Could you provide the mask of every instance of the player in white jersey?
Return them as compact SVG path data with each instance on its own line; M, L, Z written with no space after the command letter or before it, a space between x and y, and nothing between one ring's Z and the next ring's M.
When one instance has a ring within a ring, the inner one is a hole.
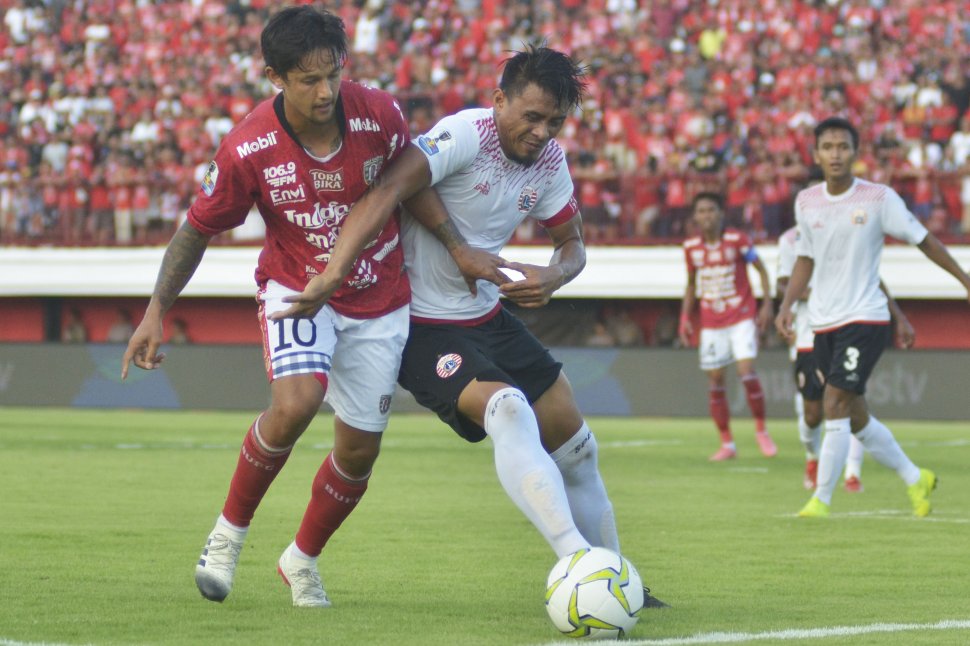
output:
M806 450L806 465L803 483L806 489L815 490L817 483L818 456L821 439L823 412L822 398L825 379L818 370L814 355L814 335L808 320L807 303L811 288L811 284L793 305L794 325L794 336L790 346L790 358L793 363L796 388L795 403L799 437ZM776 277L776 289L779 298L783 298L797 257L795 246L797 227L792 227L779 237ZM857 437L852 434L844 475L844 487L847 492L861 492L863 488L861 478L864 447ZM881 288L887 296L891 316L896 325L898 344L905 349L911 346L915 339L915 332L907 318L882 284Z
M851 431L876 461L896 471L908 486L908 492L915 516L925 516L931 511L930 495L938 480L931 470L918 468L903 451L887 427L870 414L864 395L867 379L890 338L890 317L885 294L880 290L879 267L885 235L916 245L930 260L958 279L970 294L970 277L956 262L942 244L908 211L900 197L890 187L857 179L851 169L858 154L859 136L853 125L845 119L834 117L821 121L816 127L814 155L826 181L801 191L796 198L797 257L776 323L779 332L789 340L793 338L793 306L815 278L808 304L809 321L814 332L814 354L825 380L823 399L825 430L820 452L817 491L798 514L804 517L828 517L832 494L846 459Z
M500 295L523 307L539 307L584 268L586 255L581 222L564 153L554 138L583 93L582 69L564 54L545 47L531 47L507 59L499 88L493 92L494 108L466 110L442 120L386 170L380 183L353 208L326 271L293 301L292 314L312 314L339 281L338 265L349 271L351 261L383 223L392 207L421 188L433 185L448 211L407 203L414 220L403 222L402 239L413 294L409 340L398 381L467 441L476 442L491 436L497 473L503 488L560 557L592 545L620 550L613 509L598 470L596 440L579 410L561 366L518 319L501 307ZM526 216L545 227L556 249L548 267L507 262L497 255ZM646 607L664 607L664 603L645 593ZM512 281L501 272L503 268L522 273L522 279ZM464 275L489 278L470 286ZM351 246L351 226L358 227L357 244Z

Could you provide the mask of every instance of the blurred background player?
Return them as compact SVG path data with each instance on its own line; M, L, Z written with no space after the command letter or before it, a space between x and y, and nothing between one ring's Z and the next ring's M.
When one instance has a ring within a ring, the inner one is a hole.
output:
M844 118L830 117L816 125L814 155L826 181L801 191L796 198L797 256L775 326L787 340L793 339L794 305L815 278L808 306L809 322L815 334L813 355L825 380L823 396L825 431L819 455L818 483L814 494L798 514L803 517L828 517L835 485L846 461L851 431L875 460L893 470L905 481L915 516L926 516L932 510L929 497L938 480L931 470L918 468L901 448L888 428L869 413L865 395L867 381L891 336L887 297L880 288L879 267L884 240L887 235L917 246L933 262L957 278L970 295L970 277L954 260L945 247L913 216L897 193L887 186L856 178L852 169L859 152L859 134L852 124Z
M777 449L766 429L764 393L754 365L757 354L759 336L769 327L773 314L769 276L746 233L723 227L723 198L718 193L700 192L692 202L693 218L701 234L683 242L688 278L680 315L679 336L684 347L692 344L694 332L691 316L696 301L700 301L700 332L699 345L700 367L708 376L710 414L720 434L721 448L709 458L716 461L736 458L736 447L730 426L730 413L725 388L724 368L733 362L744 387L747 401L755 421L757 441L762 454L768 457L775 456ZM760 277L763 297L761 307L757 307L747 274L748 263L754 266Z
M794 375L796 387L795 401L799 438L806 450L806 465L803 483L806 489L814 490L817 483L818 457L822 429L824 377L819 373L813 353L814 334L808 322L807 303L811 290L811 283L804 293L793 303L794 336L790 344L790 358L794 365ZM791 227L779 237L776 281L778 298L783 298L797 257L795 250L797 227ZM853 434L851 438L844 474L844 487L847 492L854 493L864 490L861 480L864 446ZM915 331L905 315L881 282L880 287L886 295L892 320L896 325L898 345L906 350L915 342Z
M353 207L326 273L311 282L290 313L296 315L319 306L357 251L380 227L398 201L433 184L449 212L423 208L421 195L409 201L401 232L413 295L410 333L401 366L400 384L470 443L492 438L496 471L506 493L545 538L559 558L590 545L620 550L613 509L598 469L597 441L577 406L562 366L519 320L501 306L500 294L524 308L545 306L554 292L582 272L586 258L581 219L563 150L554 139L569 112L578 105L584 85L582 68L563 53L544 47L532 47L507 59L500 84L493 94L493 109L468 109L440 121L386 171L379 185ZM544 226L556 250L548 267L507 262L497 256L526 216ZM457 264L469 247L482 250L493 265L493 282L481 281L470 290ZM522 273L522 278L511 282L499 270L500 266ZM646 607L667 606L644 590Z
M271 401L246 434L225 503L196 566L195 581L204 598L221 602L230 593L239 552L259 503L325 399L334 409L334 445L313 480L310 499L295 538L277 562L295 606L329 607L316 562L325 544L364 495L386 425L407 330L410 292L399 241L398 217L393 217L369 240L371 247L352 262L353 276L340 284L327 305L307 321L273 316L286 308L284 297L300 293L309 280L325 270L343 218L389 162L408 144L409 128L396 102L389 94L341 79L348 48L343 22L333 14L307 6L283 8L270 19L260 35L266 75L280 93L260 104L223 139L185 222L168 245L149 306L123 357L122 375L126 377L129 360L145 370L157 367L165 357L157 351L163 340L162 318L191 278L213 236L243 224L254 202L266 224L266 238L256 270L259 307Z

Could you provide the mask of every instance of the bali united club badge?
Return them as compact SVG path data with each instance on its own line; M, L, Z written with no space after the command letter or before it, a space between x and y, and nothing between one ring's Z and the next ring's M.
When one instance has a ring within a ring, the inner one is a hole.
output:
M451 353L440 357L436 365L436 372L439 377L443 379L449 378L457 372L462 363L462 357L458 354Z

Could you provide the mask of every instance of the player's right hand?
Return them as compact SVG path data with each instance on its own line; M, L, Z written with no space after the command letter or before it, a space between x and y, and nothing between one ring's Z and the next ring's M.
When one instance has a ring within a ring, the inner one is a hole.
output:
M501 257L485 250L476 248L467 244L463 244L452 251L452 257L462 274L472 296L477 296L477 279L485 280L496 285L501 285L510 281L507 275L500 270L508 265L507 261Z
M122 362L121 376L122 380L126 379L130 363L134 362L137 367L147 370L152 370L160 366L166 355L158 351L163 341L163 329L162 320L146 315L133 333L128 343Z
M683 347L690 347L694 333L693 325L690 318L681 318L678 327L678 336Z
M333 294L340 287L341 281L335 281L324 272L311 279L301 293L296 295L284 296L282 300L287 303L293 303L288 309L268 314L268 320L275 321L290 318L314 318Z
M793 314L790 307L782 306L775 320L775 326L780 336L790 344L795 341L795 333L793 327Z

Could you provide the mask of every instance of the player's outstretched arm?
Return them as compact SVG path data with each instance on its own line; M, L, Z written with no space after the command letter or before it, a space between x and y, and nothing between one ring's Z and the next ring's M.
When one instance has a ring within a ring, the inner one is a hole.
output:
M773 301L771 295L770 279L766 268L760 257L755 259L752 263L759 275L762 289L762 300L757 317L757 326L759 333L764 334L769 328L774 317Z
M964 287L967 290L968 300L970 300L970 276L959 265L946 248L932 233L928 233L922 242L916 245L929 259L956 278Z
M681 310L678 327L678 336L683 347L690 347L691 345L694 332L691 316L696 300L696 271L693 267L688 267L687 283L681 306Z
M324 271L309 281L301 294L284 297L284 301L293 304L285 310L271 314L269 320L278 320L286 318L313 318L340 286L351 271L358 257L368 243L377 237L399 204L430 184L431 178L430 169L424 154L410 144L400 156L385 168L367 192L353 206L343 221L329 260Z
M814 262L812 258L805 256L799 256L796 260L777 316L775 320L776 329L783 338L790 343L794 340L793 317L792 309L793 305L806 291L814 269Z
M499 269L508 265L502 257L470 245L455 225L436 190L432 188L425 188L404 203L409 214L436 237L445 246L461 272L472 295L477 295L477 280L482 279L500 285L510 280Z
M580 274L586 263L586 253L582 233L582 217L578 213L567 222L547 229L555 248L549 265L545 267L513 262L507 263L506 267L523 273L524 279L508 282L500 286L501 293L515 303L523 307L536 308L548 303L553 293Z
M207 248L210 238L197 230L186 221L174 235L165 252L150 302L141 321L133 333L123 357L121 375L125 380L131 361L139 368L150 370L159 366L166 356L157 351L163 341L163 317L188 283L198 266Z

